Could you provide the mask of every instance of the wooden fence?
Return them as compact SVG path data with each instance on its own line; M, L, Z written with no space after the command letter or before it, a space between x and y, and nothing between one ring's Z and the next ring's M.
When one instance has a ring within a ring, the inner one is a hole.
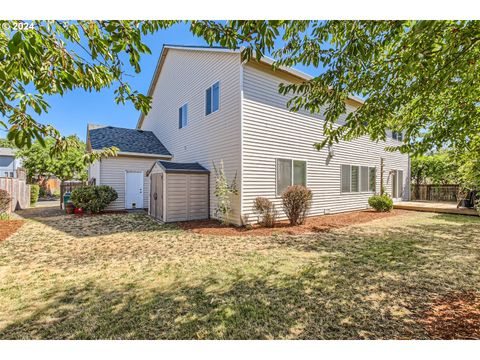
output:
M412 184L411 193L411 200L442 201L457 201L457 198L459 190L459 185L447 184L449 185L419 185L418 187L414 184Z
M26 180L20 178L0 177L0 189L8 192L11 198L10 205L8 211L9 213L16 210L28 208L30 205L30 185L26 184Z
M81 187L86 185L86 182L78 181L65 181L61 183L60 188L60 207L62 210L63 206L63 197L66 192L71 192L73 189Z

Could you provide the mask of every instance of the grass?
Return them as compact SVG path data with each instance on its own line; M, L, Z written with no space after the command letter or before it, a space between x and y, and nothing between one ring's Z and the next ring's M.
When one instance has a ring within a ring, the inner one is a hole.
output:
M423 213L410 213L315 235L256 237L217 237L194 234L169 226L163 226L140 214L120 214L78 218L54 214L28 220L18 232L0 244L0 338L13 339L297 339L431 338L420 320L435 300L444 295L464 291L480 293L480 218Z

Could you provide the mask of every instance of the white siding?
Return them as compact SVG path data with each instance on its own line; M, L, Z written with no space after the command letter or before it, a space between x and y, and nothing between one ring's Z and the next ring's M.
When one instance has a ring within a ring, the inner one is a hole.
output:
M108 185L113 187L118 193L118 199L108 206L107 210L118 210L125 209L125 171L140 171L144 173L144 186L143 190L144 204L144 208L148 208L149 200L149 179L145 176L146 172L150 169L156 160L155 158L148 158L124 156L118 156L100 160L100 183L96 183L99 185Z
M380 157L385 159L384 183L388 191L391 195L391 179L388 175L390 169L403 169L405 189L408 189L408 170L409 164L408 155L386 152L384 148L397 142L391 139L384 143L375 143L364 137L355 140L334 145L334 157L327 159L327 148L320 151L314 149L313 144L322 140L322 120L304 113L293 113L287 110L285 105L288 98L278 93L278 85L282 82L287 82L274 74L246 64L243 71L243 135L242 212L246 221L257 221L252 212L253 201L258 196L268 197L276 203L279 210L281 209L281 199L275 195L276 173L276 158L293 158L307 161L307 186L313 191L313 201L310 215L316 215L368 208L367 200L373 193L350 193L342 194L340 190L340 169L342 164L377 167L377 192L380 185ZM408 198L408 190L403 197ZM350 105L348 110L354 110Z
M215 177L212 165L212 160L218 164L223 159L228 180L232 180L236 172L238 173L238 183L240 183L241 161L241 122L240 55L231 53L169 49L166 57L153 94L152 108L144 120L141 129L146 130L151 130L173 155L172 161L179 162L198 162L203 166L211 171L210 184L210 214L213 218L216 202L213 193L215 186ZM220 82L220 110L205 117L205 90L219 80ZM188 102L188 125L182 129L178 129L178 109ZM232 221L236 223L240 222L240 195L232 199L233 210Z
M92 178L95 178L96 182L96 184L100 184L100 161L97 161L95 162L89 166L88 173L88 178L89 182Z

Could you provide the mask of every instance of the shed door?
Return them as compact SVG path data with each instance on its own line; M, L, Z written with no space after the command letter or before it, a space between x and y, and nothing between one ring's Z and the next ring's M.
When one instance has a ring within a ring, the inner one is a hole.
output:
M151 174L150 181L151 179L150 202L150 215L157 219L163 220L163 173L155 173Z
M208 203L208 194L209 190L208 185L208 175L204 174L167 174L166 189L166 222L193 220L207 219L209 214Z
M143 172L126 172L126 180L125 209L142 209L144 205L143 204L143 183L144 177Z

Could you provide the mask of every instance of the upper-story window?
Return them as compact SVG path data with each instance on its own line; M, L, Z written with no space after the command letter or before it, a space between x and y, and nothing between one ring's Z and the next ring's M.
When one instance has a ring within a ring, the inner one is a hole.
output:
M219 110L219 100L220 84L218 81L206 90L206 100L205 115L208 115L218 110Z
M403 136L402 132L392 131L392 137L394 140L403 141Z
M184 104L183 106L179 108L179 128L183 128L183 127L187 126L188 122L188 104Z

